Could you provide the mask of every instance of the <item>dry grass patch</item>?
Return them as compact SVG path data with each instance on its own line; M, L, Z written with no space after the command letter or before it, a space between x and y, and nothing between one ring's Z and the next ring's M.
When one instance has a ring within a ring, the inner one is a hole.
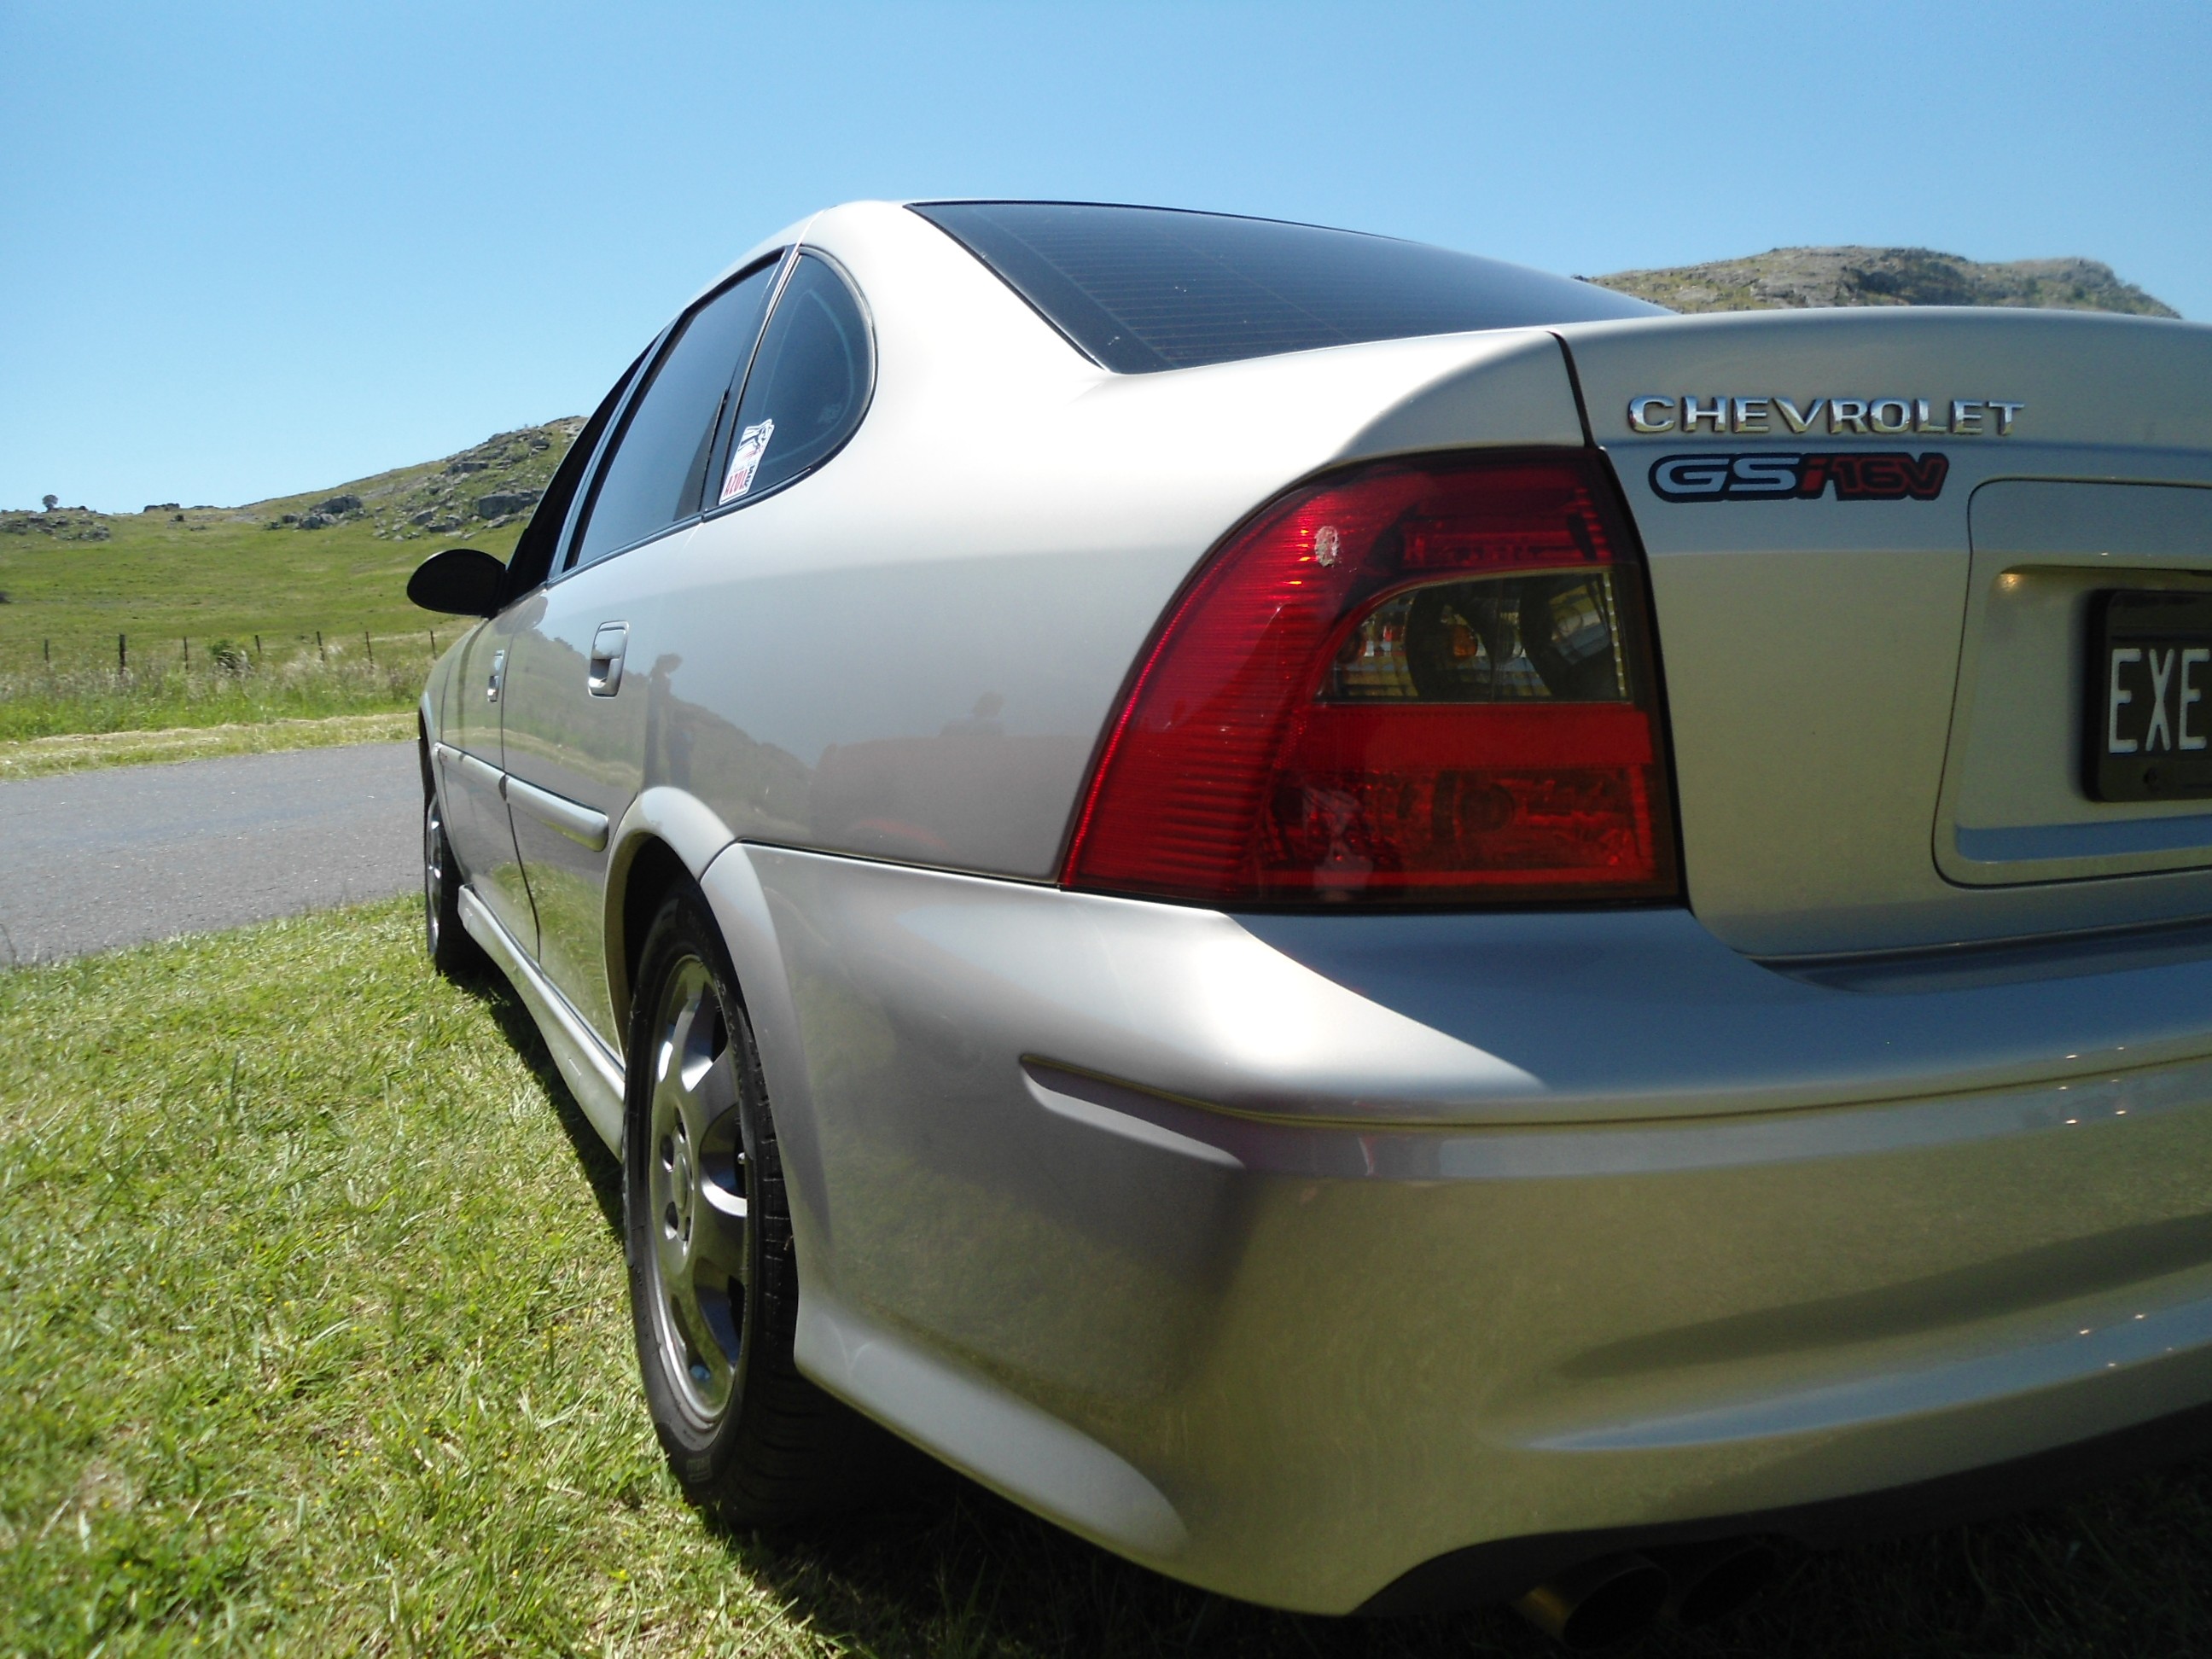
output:
M408 740L416 736L415 714L400 712L152 730L64 734L0 744L0 779L34 777L100 768L307 748Z

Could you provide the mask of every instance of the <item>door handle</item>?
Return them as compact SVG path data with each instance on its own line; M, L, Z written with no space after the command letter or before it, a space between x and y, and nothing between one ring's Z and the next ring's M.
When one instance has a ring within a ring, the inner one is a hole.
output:
M622 681L627 641L627 624L621 622L602 624L595 632L588 660L587 687L590 696L611 698L617 694Z
M495 652L493 656L485 690L487 703L496 703L501 698L507 653L503 649Z

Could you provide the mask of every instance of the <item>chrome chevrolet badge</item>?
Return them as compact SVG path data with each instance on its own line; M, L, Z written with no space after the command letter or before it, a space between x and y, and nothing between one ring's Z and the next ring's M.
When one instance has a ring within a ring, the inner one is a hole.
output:
M1958 437L2010 437L2025 403L1987 398L1816 398L1802 405L1786 396L1639 396L1628 399L1626 410L1629 428L1637 434L1804 434L1818 429L1828 434L1896 435L1909 434Z

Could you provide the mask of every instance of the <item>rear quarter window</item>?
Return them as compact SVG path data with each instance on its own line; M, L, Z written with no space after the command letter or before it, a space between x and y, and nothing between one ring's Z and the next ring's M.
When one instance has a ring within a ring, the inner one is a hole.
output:
M817 254L805 252L795 261L753 359L735 422L719 453L707 509L739 505L796 479L829 459L859 426L873 386L872 345L867 319L855 291L835 265Z

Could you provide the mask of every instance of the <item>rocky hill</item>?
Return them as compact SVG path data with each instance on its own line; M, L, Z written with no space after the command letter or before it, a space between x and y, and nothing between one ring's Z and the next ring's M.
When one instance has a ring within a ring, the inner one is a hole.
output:
M505 558L583 422L573 417L498 434L458 453L301 494L229 507L156 501L135 513L100 514L51 499L36 510L0 511L0 678L25 665L117 664L126 635L134 663L241 641L335 657L373 632L379 658L406 641L435 642L429 619L404 598L408 574L428 551L462 542Z
M584 422L579 416L495 434L455 454L318 491L229 508L166 502L148 504L137 514L118 515L57 506L38 512L0 512L0 535L35 535L62 541L106 541L120 522L153 520L196 529L254 523L267 530L311 532L346 526L365 526L377 538L405 540L422 537L467 539L480 532L504 529L526 518Z
M583 423L582 417L572 417L503 433L447 458L344 484L335 490L257 503L237 511L260 519L267 528L312 532L346 523L368 522L380 538L404 539L422 536L465 538L478 531L501 529L528 515ZM146 512L175 511L173 503L145 508Z
M1879 305L2011 307L2086 309L2171 318L2179 313L2098 261L2072 258L1987 264L1927 249L1830 246L1777 249L1749 258L1674 268L1624 271L1589 280L1680 312Z

